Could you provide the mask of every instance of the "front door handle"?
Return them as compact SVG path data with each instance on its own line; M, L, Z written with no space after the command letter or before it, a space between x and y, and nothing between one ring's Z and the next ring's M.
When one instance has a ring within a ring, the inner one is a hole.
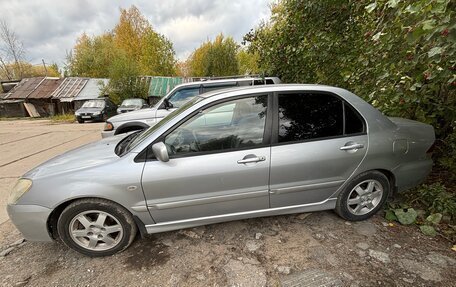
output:
M351 144L340 147L340 150L355 150L359 149L364 148L364 145L363 144L355 143L349 143Z
M256 162L264 161L267 159L263 156L257 156L252 154L248 154L250 155L246 155L243 159L237 161L238 164L257 163Z

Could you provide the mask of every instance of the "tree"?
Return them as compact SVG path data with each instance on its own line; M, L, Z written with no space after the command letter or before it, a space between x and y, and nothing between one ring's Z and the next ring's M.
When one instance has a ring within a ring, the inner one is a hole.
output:
M67 56L68 63L65 74L75 76L81 76L101 78L111 78L108 86L103 89L110 94L116 103L128 97L147 97L146 88L143 81L137 80L141 76L147 75L158 76L170 76L176 73L175 67L176 61L172 43L164 36L154 31L151 25L134 5L127 9L120 9L120 16L119 21L113 30L100 35L90 36L84 33L78 39L73 49Z
M22 64L25 51L22 42L20 41L15 33L4 20L0 20L0 71L2 75L8 79L18 79L22 78L23 70Z
M205 42L190 55L188 62L189 62L190 74L193 76L222 76L235 75L239 73L239 65L236 57L239 47L232 37L225 38L223 34L219 34L213 42L209 41Z
M138 79L139 75L139 69L138 64L131 60L127 53L122 51L113 61L109 67L109 71L110 79L109 83L106 89L107 92L115 103L120 104L124 99L137 97L142 98L147 98L147 87L142 84Z
M140 12L138 8L133 5L128 9L120 9L121 14L119 22L113 30L114 40L116 47L124 51L129 58L138 64L139 70L142 75L152 75L156 76L163 75L175 75L175 54L172 43L164 36L154 31L150 23Z
M258 74L260 73L260 69L258 65L259 58L259 54L255 52L250 52L245 48L241 49L240 48L236 56L237 58L239 69L239 73L245 75Z
M114 43L112 33L108 32L98 36L91 37L84 33L77 39L76 44L71 53L67 55L69 74L73 76L78 76L100 78L104 78L109 77L109 67L114 59L120 54L119 50Z

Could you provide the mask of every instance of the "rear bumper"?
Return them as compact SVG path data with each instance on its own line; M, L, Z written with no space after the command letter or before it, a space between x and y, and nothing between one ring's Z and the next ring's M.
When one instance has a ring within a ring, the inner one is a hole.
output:
M431 159L425 159L408 163L402 164L397 167L392 171L395 176L396 180L396 185L399 192L412 188L424 181L429 174L432 168L433 163Z
M41 206L33 205L7 205L7 211L9 216L11 220L18 230L23 234L24 238L30 241L54 241L48 231L47 225L47 221L52 210Z

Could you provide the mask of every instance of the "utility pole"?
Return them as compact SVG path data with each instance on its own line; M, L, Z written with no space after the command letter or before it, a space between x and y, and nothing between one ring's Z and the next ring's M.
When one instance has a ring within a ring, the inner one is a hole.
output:
M45 77L47 77L47 70L46 65L44 59L42 59L42 62L44 67L45 73Z

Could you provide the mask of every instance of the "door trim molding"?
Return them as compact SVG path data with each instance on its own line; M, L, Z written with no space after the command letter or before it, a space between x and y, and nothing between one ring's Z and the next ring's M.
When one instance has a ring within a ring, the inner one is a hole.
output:
M284 194L289 193L298 192L316 189L330 188L334 187L338 187L346 181L344 180L337 180L339 181L324 182L298 186L288 187L283 188L271 189L270 193L278 195L279 194Z
M273 208L258 210L241 212L219 215L195 218L158 223L144 226L149 234L169 231L192 227L235 220L259 217L272 216L286 214L309 212L334 209L336 205L337 198L330 198L321 202L283 207Z
M229 194L225 195L216 196L185 200L174 201L159 203L147 203L147 207L153 209L164 210L162 209L178 208L198 205L207 204L230 201L247 199L248 198L252 198L264 196L268 196L268 190L259 190L261 191L256 191L244 193Z

